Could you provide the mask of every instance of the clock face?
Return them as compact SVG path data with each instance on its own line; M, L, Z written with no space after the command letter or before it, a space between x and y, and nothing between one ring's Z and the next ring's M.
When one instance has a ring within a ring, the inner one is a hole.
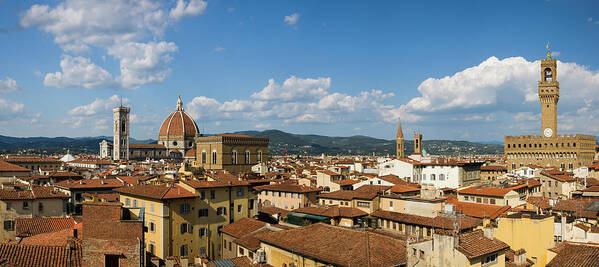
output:
M544 136L547 137L551 137L553 134L553 132L551 128L546 128L544 131Z

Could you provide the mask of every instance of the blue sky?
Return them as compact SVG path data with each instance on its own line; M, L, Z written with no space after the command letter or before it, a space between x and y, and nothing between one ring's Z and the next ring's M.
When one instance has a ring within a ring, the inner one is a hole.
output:
M583 133L599 135L599 45L599 4L595 1L519 1L426 2L386 1L206 1L194 0L160 1L24 1L0 0L0 135L23 136L91 136L111 134L111 108L122 100L133 109L132 137L155 139L162 120L175 108L177 95L181 94L186 108L204 132L213 133L247 130L278 129L291 132L341 136L364 135L393 139L399 117L406 133L421 131L427 139L502 140L504 135L540 134L540 125L536 83L540 75L538 60L545 56L548 40L554 56L559 60L558 79L561 84L558 133Z

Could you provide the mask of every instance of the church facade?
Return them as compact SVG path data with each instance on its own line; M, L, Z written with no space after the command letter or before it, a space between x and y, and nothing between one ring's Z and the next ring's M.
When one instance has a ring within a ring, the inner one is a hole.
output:
M596 137L591 135L575 134L558 134L557 129L557 104L559 100L559 83L557 80L557 63L556 59L551 57L548 47L546 58L541 60L541 79L538 83L538 93L541 106L541 135L504 136L504 148L508 171L511 171L520 167L531 165L535 165L543 167L556 167L570 170L592 164L595 155Z
M184 111L182 101L179 95L175 110L162 122L158 136L158 142L154 144L130 144L130 133L129 120L130 108L122 105L113 109L114 130L113 133L113 143L103 140L100 144L100 157L117 161L122 160L134 160L157 159L169 158L182 159L191 159L195 158L195 143L194 138L199 134L199 130L193 118Z

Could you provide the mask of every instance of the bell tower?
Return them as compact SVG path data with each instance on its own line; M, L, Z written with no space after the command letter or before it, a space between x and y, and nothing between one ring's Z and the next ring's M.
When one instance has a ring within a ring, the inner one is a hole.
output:
M414 154L422 154L422 139L423 135L419 133L415 133L417 134L414 134Z
M541 105L541 129L543 137L555 137L557 134L557 104L559 100L559 83L557 80L557 74L556 59L551 57L551 54L549 48L549 44L547 44L547 53L546 58L541 60L541 81L538 82L538 93Z
M129 160L129 136L130 130L129 125L129 121L130 107L124 107L121 102L120 106L113 109L114 130L113 143L113 160Z
M396 136L396 156L399 160L399 158L403 158L405 157L404 152L404 137L401 125L401 121L399 120L398 124L398 128Z

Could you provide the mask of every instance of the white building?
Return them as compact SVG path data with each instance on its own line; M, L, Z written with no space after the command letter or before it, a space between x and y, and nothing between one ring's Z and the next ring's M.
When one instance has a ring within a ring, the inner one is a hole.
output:
M378 175L381 176L390 175L394 175L405 179L409 181L413 181L415 173L415 166L421 163L411 159L403 158L401 159L394 159L384 162L379 163L378 168Z
M437 160L430 163L421 163L415 168L420 169L415 171L414 181L424 185L434 185L436 189L445 188L451 188L455 189L465 187L481 181L480 170L480 166L482 166L483 162L476 162L474 161L462 162L441 160Z

